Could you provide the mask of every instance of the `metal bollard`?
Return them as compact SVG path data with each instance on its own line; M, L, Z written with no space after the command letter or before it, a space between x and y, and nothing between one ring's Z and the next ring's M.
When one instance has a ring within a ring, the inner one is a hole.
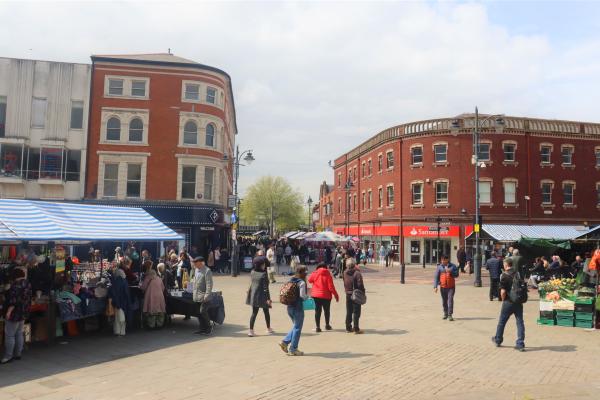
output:
M406 263L402 262L400 267L401 269L401 284L405 284L405 264Z

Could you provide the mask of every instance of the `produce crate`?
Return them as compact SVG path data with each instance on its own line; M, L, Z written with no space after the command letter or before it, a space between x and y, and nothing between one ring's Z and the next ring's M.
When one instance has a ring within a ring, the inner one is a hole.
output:
M539 319L548 319L553 320L554 318L554 312L552 311L540 311Z
M592 313L594 310L594 305L590 303L591 304L580 304L576 303L575 306L575 312L577 312Z
M589 329L594 327L593 322L594 321L588 320L575 320L575 327L586 328L588 328Z
M573 327L574 325L574 319L572 318L557 318L556 323L556 325L561 326L569 327Z
M593 304L594 300L594 298L592 297L577 297L575 301L576 304Z
M537 324L540 325L555 325L555 321L554 319L538 318L537 320Z
M593 313L581 312L576 312L575 315L575 319L577 320L588 321L592 321L593 319Z
M557 318L570 318L572 319L574 315L574 312L571 310L556 310L556 314Z

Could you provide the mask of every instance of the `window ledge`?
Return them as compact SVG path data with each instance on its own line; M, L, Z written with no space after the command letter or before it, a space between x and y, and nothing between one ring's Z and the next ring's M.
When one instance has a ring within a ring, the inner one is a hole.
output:
M0 183L6 183L23 184L26 182L25 181L22 177L14 176L6 176L0 175Z
M378 174L380 175L384 172L381 170L377 172L379 173Z
M446 161L447 162L436 162L432 163L432 166L436 168L439 167L449 167L450 165L450 163Z
M105 93L104 98L118 99L137 100L141 100L148 101L150 100L149 96L142 96L122 95L116 95L106 94Z
M577 209L577 205L575 204L563 204L562 207L564 209Z
M501 163L505 166L513 166L517 167L519 164L518 162L514 161L506 161L506 160Z
M386 209L390 210L394 210L394 205L390 205L392 206L386 206Z
M420 208L424 208L424 204L411 204L410 207L411 209Z
M487 207L492 208L494 205L494 203L480 203L480 207Z
M41 185L60 186L64 186L64 182L65 183L62 179L44 178L40 178L36 181Z
M575 169L575 164L561 164L561 167L564 169Z
M543 203L542 202L541 207L545 209L546 208L553 209L555 208L555 204L547 204Z
M392 172L394 169L394 167L389 167L385 170L388 172Z
M449 208L452 206L448 203L436 203L432 206L435 208Z
M517 208L519 207L519 203L503 203L503 207L508 208L510 207Z
M99 144L108 145L113 145L132 146L142 146L147 147L150 145L146 142L123 142L117 141L103 140L99 142Z
M416 164L411 164L410 167L412 169L417 169L424 168L423 163L418 163Z
M547 167L551 168L554 167L554 163L545 163L541 162L540 165L540 167L544 168Z
M492 161L488 159L489 160L484 160L480 159L479 162L485 164L487 168L487 166L492 166L494 162L495 161Z

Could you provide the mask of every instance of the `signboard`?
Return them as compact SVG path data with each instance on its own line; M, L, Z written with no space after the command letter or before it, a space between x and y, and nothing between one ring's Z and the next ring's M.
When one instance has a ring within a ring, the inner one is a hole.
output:
M478 224L474 224L473 231L477 233L480 232L480 225Z
M232 240L235 241L237 240L237 233L235 229L232 229L231 232Z
M438 233L437 230L437 226L403 226L403 235L406 237L437 237ZM458 237L460 231L459 226L454 226L440 227L439 237Z
M230 195L228 196L228 200L227 202L228 208L235 208L237 204L237 200L236 196L232 195Z

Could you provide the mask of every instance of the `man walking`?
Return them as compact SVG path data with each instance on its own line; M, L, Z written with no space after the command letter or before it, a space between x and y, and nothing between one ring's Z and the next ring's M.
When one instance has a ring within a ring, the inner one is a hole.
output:
M522 352L525 351L525 329L523 317L523 302L526 301L526 297L523 297L513 289L513 281L516 279L521 281L522 279L518 272L514 267L513 260L509 258L504 260L504 271L501 276L500 281L500 294L502 301L502 306L495 336L492 337L492 342L499 348L503 341L503 335L506 324L511 315L515 316L517 327L517 337L515 349Z
M512 251L512 255L510 258L512 261L512 267L519 273L521 277L525 277L526 276L525 272L525 262L524 258L520 255L520 253L518 249L513 249Z
M447 319L450 321L454 321L453 316L453 300L455 292L455 278L458 277L458 270L457 266L449 262L449 258L446 254L441 257L441 262L437 267L434 280L434 292L437 293L439 285L440 289L444 313L443 320Z
M465 267L467 259L466 253L465 249L463 245L460 245L456 255L459 266L460 272L465 273Z
M363 332L360 328L359 322L361 314L361 305L352 300L352 294L355 289L360 290L364 294L366 291L364 286L363 279L358 266L355 262L354 258L347 258L346 266L347 268L343 275L345 294L346 292L346 317L345 321L347 333L363 334Z
M490 259L488 259L485 265L486 269L489 271L490 277L490 283L489 298L491 302L496 298L501 301L499 289L500 279L501 274L502 270L502 262L499 256L497 256L496 252L492 251Z
M203 257L199 256L193 260L195 269L193 277L193 301L200 304L200 315L198 316L199 324L199 330L194 333L208 335L212 332L212 325L208 313L208 302L212 293L213 283L212 271L206 267Z

